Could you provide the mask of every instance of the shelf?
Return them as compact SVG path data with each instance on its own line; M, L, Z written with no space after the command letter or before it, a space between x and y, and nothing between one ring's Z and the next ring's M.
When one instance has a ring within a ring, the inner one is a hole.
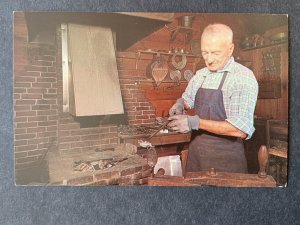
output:
M274 148L270 148L269 150L269 154L272 155L287 159L288 158L287 153L287 149L285 148L279 148L281 149Z
M288 40L283 40L283 41L271 43L264 45L254 47L242 49L240 50L244 51L248 51L258 49L264 48L277 45L283 44L288 42Z
M137 82L142 83L153 83L153 80L151 79L147 79L145 80L140 80ZM166 84L172 83L170 84L177 83L174 81L161 81L161 83L168 83ZM184 83L185 84L189 82L185 80L181 80L179 81L178 82L179 83Z
M147 50L139 50L138 49L137 54L142 54L140 53L147 54L154 54L152 55L156 54L167 55L171 56L175 54L174 52L159 51ZM183 54L187 55L185 56L188 57L198 58L200 57L192 54L182 53Z

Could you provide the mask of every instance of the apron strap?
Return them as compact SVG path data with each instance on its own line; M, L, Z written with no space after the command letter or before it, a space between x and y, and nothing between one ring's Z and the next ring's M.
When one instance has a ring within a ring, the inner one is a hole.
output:
M218 88L218 90L221 90L223 86L225 80L228 73L228 71L225 71L223 74L223 76Z
M204 82L205 82L206 76L204 76L202 83L201 83L200 87L201 89Z

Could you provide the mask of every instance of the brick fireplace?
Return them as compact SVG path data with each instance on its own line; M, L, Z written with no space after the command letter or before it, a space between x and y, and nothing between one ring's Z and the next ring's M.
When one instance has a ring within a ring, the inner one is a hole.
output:
M145 78L145 73L142 67L135 71L135 55L124 53L117 54L117 59L122 96L126 114L116 118L112 117L99 116L79 119L69 114L63 112L62 101L62 75L61 52L61 40L60 29L57 29L55 45L47 44L27 43L27 37L26 22L23 13L15 13L15 19L14 42L15 46L14 53L14 107L15 113L14 117L15 131L15 158L16 176L18 179L18 172L27 167L42 159L47 151L55 151L62 156L73 154L81 154L88 151L92 151L98 148L108 148L115 147L118 143L118 124L124 123L133 125L144 124L151 124L155 121L154 109L145 97L142 90L137 87L136 80Z
M150 126L154 124L158 108L149 101L143 81L148 80L147 68L153 59L153 55L141 55L138 60L135 50L116 52L117 66L125 114L123 115L76 117L63 111L62 52L61 30L59 25L56 30L54 43L40 43L28 42L28 32L24 13L18 11L14 16L14 99L15 153L16 184L24 184L30 182L25 174L31 174L32 168L44 168L43 182L47 181L51 171L47 171L48 161L48 156L54 153L61 158L65 159L77 155L89 154L98 148L103 149L115 148L119 143L118 126L122 124ZM161 152L167 149L176 153L178 147L169 145L159 149ZM192 68L193 62L188 61L188 67ZM153 89L151 82L147 84ZM144 168L142 164L137 166Z

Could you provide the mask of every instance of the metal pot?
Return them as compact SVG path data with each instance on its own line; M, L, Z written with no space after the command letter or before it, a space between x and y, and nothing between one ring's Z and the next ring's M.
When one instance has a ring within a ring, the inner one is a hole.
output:
M192 28L192 24L195 18L195 16L186 16L188 15L177 18L178 20L178 25L183 27Z

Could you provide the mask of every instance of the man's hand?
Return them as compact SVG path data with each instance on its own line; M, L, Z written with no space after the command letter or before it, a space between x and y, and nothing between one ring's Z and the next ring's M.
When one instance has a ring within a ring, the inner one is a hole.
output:
M185 111L184 106L184 102L183 98L179 98L181 99L177 99L176 103L170 108L169 113L170 116L179 115L183 115Z
M183 115L175 115L170 117L169 116L169 120L173 120L167 125L170 127L174 130L179 132L182 133L186 133L192 130L198 130L199 128L199 119L198 115L193 116Z

